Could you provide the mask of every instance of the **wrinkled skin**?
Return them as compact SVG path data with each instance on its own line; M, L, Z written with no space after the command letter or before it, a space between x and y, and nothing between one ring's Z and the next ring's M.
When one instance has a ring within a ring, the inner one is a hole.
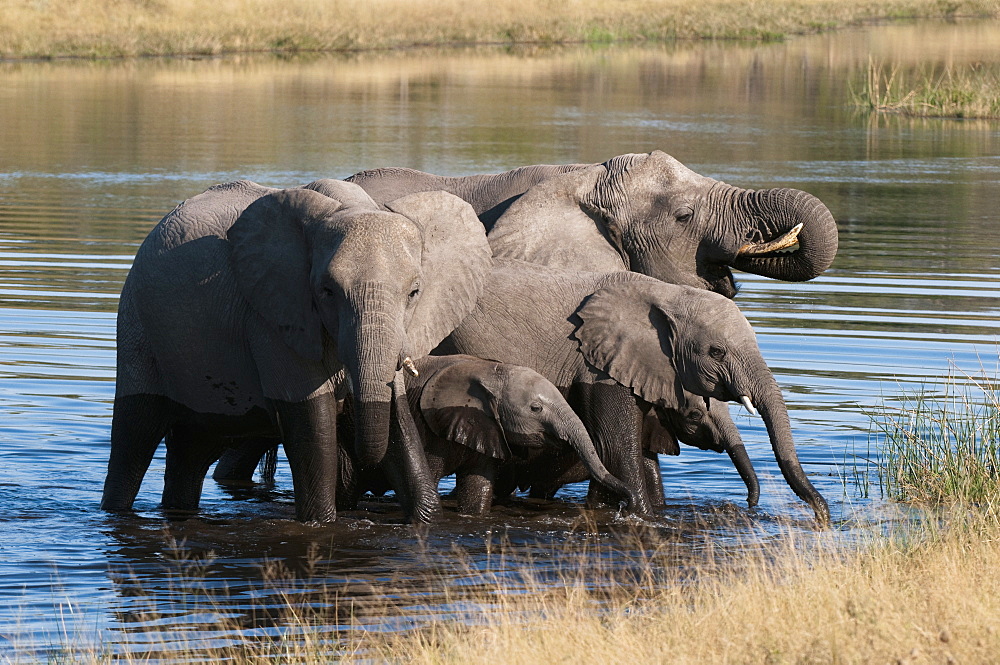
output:
M524 167L500 174L445 178L408 169L378 169L362 172L348 178L365 188L377 202L410 192L443 188L470 202L488 229L494 255L580 270L600 271L633 270L665 281L713 290L732 299L737 290L730 268L781 280L800 281L811 280L829 267L837 253L838 239L837 225L830 211L815 197L797 189L744 190L698 174L663 152L617 156L602 164ZM788 235L801 224L796 237Z
M243 181L215 187L181 204L155 227L139 250L122 292L118 322L118 379L112 428L111 455L101 507L112 512L129 510L159 440L166 437L167 459L163 505L167 509L196 510L206 469L226 445L246 438L250 443L279 436L291 466L298 519L318 522L334 520L338 451L336 429L339 396L351 382L358 425L353 451L363 466L388 465L411 503L407 508L413 520L430 520L437 508L413 423L401 394L403 358L424 356L472 309L491 259L484 233L470 206L456 197L440 192L403 197L381 210L359 187L338 181L319 181L303 188L276 190Z
M588 429L604 465L615 476L648 499L640 434L644 415L636 398L654 405L682 403L683 391L723 401L741 401L745 397L761 411L780 470L795 493L812 507L819 521L829 522L828 504L807 479L797 457L781 391L762 357L750 325L732 301L708 291L666 283L630 272L586 273L499 259L474 310L433 353L438 354L461 353L533 368L561 390ZM636 510L650 513L655 507L646 499Z

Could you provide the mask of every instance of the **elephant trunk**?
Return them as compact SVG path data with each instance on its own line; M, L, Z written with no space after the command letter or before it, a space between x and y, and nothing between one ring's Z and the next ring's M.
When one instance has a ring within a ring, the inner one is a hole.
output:
M753 508L758 504L760 491L758 477L734 422L727 417L720 425L719 440L723 442L724 447L747 489L747 501L748 507ZM722 408L728 408L723 403Z
M774 453L780 469L786 481L797 496L808 503L813 509L817 519L822 525L828 525L830 520L829 508L826 501L810 482L800 464L794 445L787 409L776 381L768 374L769 380L763 390L757 391L756 396L746 391L741 394L750 396L765 423Z
M386 303L391 301L381 295L379 285L367 285L352 291L349 295L345 314L354 322L354 326L342 325L338 342L341 358L350 376L353 388L355 427L355 452L361 467L371 467L379 463L385 455L389 440L392 392L391 384L399 361L400 334Z
M568 405L559 405L553 414L554 424L553 431L556 437L567 442L580 458L590 477L612 491L627 499L629 509L635 509L644 504L636 490L614 476L608 471L601 461L591 438L582 422Z
M806 281L819 275L832 264L838 250L838 232L836 223L831 212L818 198L801 190L779 188L756 191L737 190L730 195L736 219L742 219L745 231L732 266L743 271L786 281Z

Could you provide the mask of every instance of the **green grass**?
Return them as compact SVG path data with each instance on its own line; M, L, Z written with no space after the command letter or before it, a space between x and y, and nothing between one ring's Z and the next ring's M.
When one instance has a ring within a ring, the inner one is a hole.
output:
M870 61L861 90L853 93L854 105L878 113L894 113L917 117L992 118L1000 118L1000 63L977 63L959 66L948 66L936 71L928 71L926 67L922 69L904 70L898 66L890 68L883 63Z
M992 381L976 380L951 374L943 383L943 389L935 391L923 390L904 396L891 406L885 402L870 414L873 438L880 449L880 459L874 463L883 495L895 501L925 505L942 505L955 504L971 506L1000 505L1000 390Z

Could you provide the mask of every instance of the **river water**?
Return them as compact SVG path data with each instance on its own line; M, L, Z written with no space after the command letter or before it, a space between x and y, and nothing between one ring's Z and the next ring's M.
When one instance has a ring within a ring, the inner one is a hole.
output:
M171 523L157 508L163 469L162 448L148 473L132 517L111 517L97 510L107 458L115 373L115 308L132 256L148 230L178 202L216 183L245 177L270 186L290 186L387 164L449 174L494 172L532 163L597 162L618 154L662 149L701 173L744 187L796 186L822 198L840 223L841 249L833 268L813 282L789 285L743 274L738 303L754 325L765 356L783 388L804 467L831 505L839 534L846 538L861 524L877 522L884 500L850 480L854 454L869 455L869 411L933 383L955 367L971 375L996 374L1000 279L1000 122L870 116L851 106L870 60L926 70L987 60L1000 51L1000 25L970 22L885 25L766 44L680 44L671 46L439 51L283 58L265 56L131 61L0 63L0 654L44 654L57 645L101 644L133 653L238 643L279 632L287 624L278 608L289 593L305 594L321 612L320 630L336 634L346 619L317 588L335 589L340 600L386 599L395 609L365 613L366 626L395 629L448 613L447 588L477 586L475 576L454 572L431 581L427 561L448 562L462 546L472 569L489 567L498 542L508 541L507 572L542 564L583 530L610 544L629 522L609 512L583 515L581 486L566 487L556 503L519 502L479 521L449 515L423 534L399 523L393 505L377 501L323 529L295 523L288 472L280 468L276 485L228 492L208 480L199 517ZM732 407L764 485L760 510L746 515L742 483L724 456L686 448L679 457L662 458L669 508L654 528L693 552L704 539L757 541L789 527L809 533L809 514L780 478L761 422ZM261 569L267 561L291 570L279 593ZM740 516L742 528L714 517L719 511Z

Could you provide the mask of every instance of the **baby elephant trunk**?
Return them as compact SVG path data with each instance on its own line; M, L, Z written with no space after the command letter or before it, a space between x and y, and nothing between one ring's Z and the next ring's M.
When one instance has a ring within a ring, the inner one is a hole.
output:
M591 478L610 490L618 494L628 502L628 508L633 509L643 504L636 490L611 474L602 463L591 438L582 422L567 404L557 406L553 413L553 432L556 437L567 442L578 455Z

